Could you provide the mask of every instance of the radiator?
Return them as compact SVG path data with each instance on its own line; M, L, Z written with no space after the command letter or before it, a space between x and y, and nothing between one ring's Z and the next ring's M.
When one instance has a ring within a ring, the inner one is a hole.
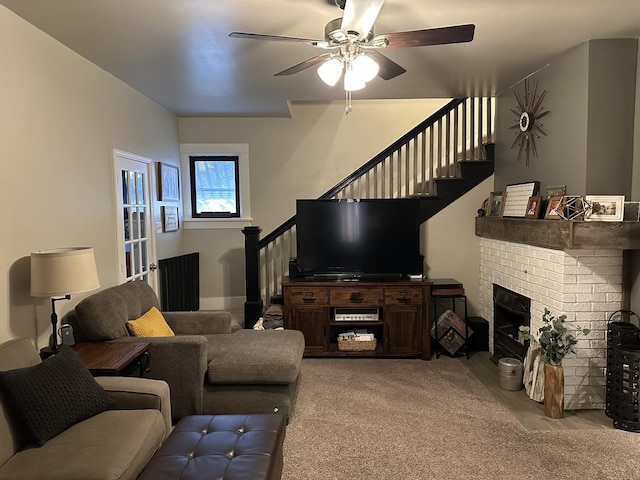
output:
M197 311L200 307L199 260L199 252L192 253L159 260L161 305L163 311Z

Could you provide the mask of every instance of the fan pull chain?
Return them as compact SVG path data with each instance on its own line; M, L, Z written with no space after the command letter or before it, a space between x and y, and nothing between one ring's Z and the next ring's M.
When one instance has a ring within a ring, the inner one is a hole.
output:
M351 100L352 96L350 90L345 90L345 96L346 94L345 103L346 103L345 110L345 116L350 114L352 110L352 105Z

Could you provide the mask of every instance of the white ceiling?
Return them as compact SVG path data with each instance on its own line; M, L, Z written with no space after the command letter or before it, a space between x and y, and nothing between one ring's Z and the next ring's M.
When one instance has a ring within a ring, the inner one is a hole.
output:
M288 116L287 101L326 101L344 99L344 93L339 84L332 89L320 81L314 67L290 76L273 77L275 73L323 52L308 45L229 38L228 33L236 31L323 39L325 24L343 13L331 0L0 0L1 4L161 105L181 116ZM353 99L433 98L498 94L547 64L555 55L593 38L640 38L640 0L386 0L375 24L376 34L470 23L476 24L474 41L467 43L387 50L384 54L407 69L406 73L388 81L376 78L363 89L353 94Z

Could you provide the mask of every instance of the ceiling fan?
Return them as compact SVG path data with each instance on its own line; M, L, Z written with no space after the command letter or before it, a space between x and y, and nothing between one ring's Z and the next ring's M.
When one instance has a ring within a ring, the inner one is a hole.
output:
M366 82L377 76L385 80L389 80L406 72L406 69L384 55L378 50L468 42L473 40L475 25L470 24L374 35L373 26L385 0L334 0L337 5L344 10L343 16L330 21L325 27L324 40L274 35L240 32L232 32L228 36L238 38L303 43L328 51L279 72L274 76L292 75L319 64L318 73L324 82L331 86L335 85L344 71L344 88L348 91L357 90L364 87Z

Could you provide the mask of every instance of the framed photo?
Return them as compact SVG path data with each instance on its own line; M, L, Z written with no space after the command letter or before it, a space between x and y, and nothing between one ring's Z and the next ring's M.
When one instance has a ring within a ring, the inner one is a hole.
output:
M179 171L178 167L160 162L158 165L158 195L160 201L180 201L179 180Z
M557 186L548 186L547 189L547 197L548 199L555 196L564 196L566 193L566 185L559 185Z
M544 219L563 219L563 213L564 203L565 197L560 195L550 197L548 203Z
M585 213L585 221L622 221L624 217L624 196L591 196L587 195L585 198L587 205Z
M525 218L535 218L535 219L539 218L541 208L541 204L542 200L541 196L531 196L528 201L526 209Z
M495 192L491 192L489 198L489 209L487 213L487 217L499 217L501 216L503 197L503 192L499 191Z
M529 198L538 194L539 182L529 182L527 183L515 184L507 186L504 193L502 215L504 217L525 217L527 210Z
M161 206L162 212L163 232L170 232L177 231L179 228L178 206Z

